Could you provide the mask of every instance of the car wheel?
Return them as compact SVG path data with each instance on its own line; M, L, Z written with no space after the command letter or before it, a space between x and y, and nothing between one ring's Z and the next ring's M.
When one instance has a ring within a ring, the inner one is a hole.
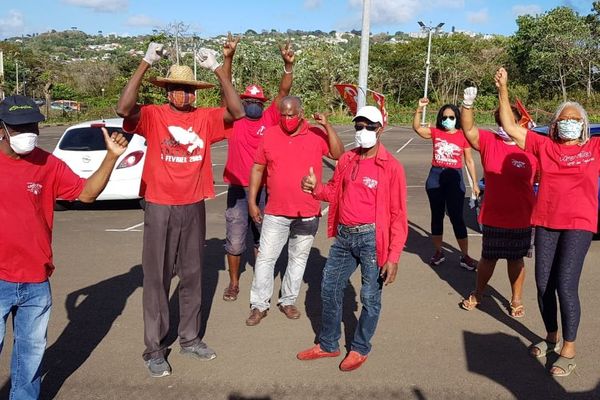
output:
M139 205L142 210L145 210L146 206L146 202L144 198L141 198L139 201Z
M62 201L57 200L54 204L54 211L65 211L69 209L67 203Z

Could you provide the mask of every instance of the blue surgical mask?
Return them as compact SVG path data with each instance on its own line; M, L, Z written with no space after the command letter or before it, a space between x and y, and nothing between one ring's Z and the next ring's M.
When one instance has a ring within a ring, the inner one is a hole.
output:
M247 117L254 120L259 119L262 117L263 112L263 108L260 104L254 103L245 103L244 106L245 113Z
M557 125L558 135L560 139L567 140L572 140L579 139L581 135L583 126L583 122L569 119L570 120L564 120L558 121Z
M449 119L449 118L442 121L442 126L447 130L451 130L455 128L456 124L456 119Z

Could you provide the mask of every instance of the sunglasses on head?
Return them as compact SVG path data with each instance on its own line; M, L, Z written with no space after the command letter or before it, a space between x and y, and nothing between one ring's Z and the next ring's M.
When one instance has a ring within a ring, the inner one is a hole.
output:
M354 127L356 131L359 131L363 129L367 129L369 131L376 131L379 127L379 125L377 124L355 124Z
M453 120L455 120L455 116L442 116L442 120L444 121L448 119Z

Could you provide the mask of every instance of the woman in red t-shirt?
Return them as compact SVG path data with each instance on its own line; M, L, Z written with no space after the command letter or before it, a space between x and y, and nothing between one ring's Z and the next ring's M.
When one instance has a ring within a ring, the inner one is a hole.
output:
M559 344L557 294L560 306L563 341L559 358L552 365L550 373L555 376L568 376L575 367L575 342L581 314L578 288L585 257L589 248L593 234L597 230L598 204L598 177L600 169L600 142L596 139L590 140L588 117L582 106L574 102L566 102L560 105L550 123L548 136L541 136L516 124L511 116L507 85L507 71L501 67L495 75L495 82L499 92L501 122L505 130L521 148L536 156L540 172L540 185L531 223L536 227L535 250L535 272L539 306L547 333L545 340L530 346L530 354L535 357L543 357L558 350Z
M479 221L482 226L482 253L478 266L475 290L459 304L464 309L470 311L480 304L485 289L494 272L498 259L506 259L512 292L510 304L510 315L516 318L524 316L524 307L522 303L522 291L525 274L523 257L527 255L531 244L532 229L531 224L531 216L535 199L533 185L537 167L536 157L519 148L516 144L502 129L498 109L494 115L498 128L497 132L480 129L474 124L473 105L477 92L476 87L470 87L464 90L464 98L461 111L461 123L465 136L473 148L479 151L486 181L486 192L479 217ZM521 115L516 107L510 107L515 121L520 121ZM513 198L519 198L519 202L512 202Z
M462 174L463 154L468 171L473 181L477 182L475 167L472 157L471 149L460 128L460 111L455 105L447 104L441 107L437 115L435 128L421 125L421 116L423 109L429 102L428 98L419 99L418 107L413 120L413 130L424 139L431 139L433 144L433 153L432 166L426 184L426 188L431 210L431 236L435 251L430 260L430 266L437 266L446 260L442 249L443 239L443 225L444 215L447 210L461 252L460 265L469 270L476 270L477 262L468 255L468 236L463 214L463 209L465 194L465 187ZM476 184L472 190L478 195L479 190Z

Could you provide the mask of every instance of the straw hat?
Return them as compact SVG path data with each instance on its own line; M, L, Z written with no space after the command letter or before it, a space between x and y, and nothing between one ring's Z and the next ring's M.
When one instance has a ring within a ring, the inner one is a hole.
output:
M194 76L193 71L190 67L182 65L172 65L167 73L167 77L163 78L161 77L151 78L150 82L157 86L164 88L170 84L186 85L200 89L211 88L215 85L202 81L194 80Z

